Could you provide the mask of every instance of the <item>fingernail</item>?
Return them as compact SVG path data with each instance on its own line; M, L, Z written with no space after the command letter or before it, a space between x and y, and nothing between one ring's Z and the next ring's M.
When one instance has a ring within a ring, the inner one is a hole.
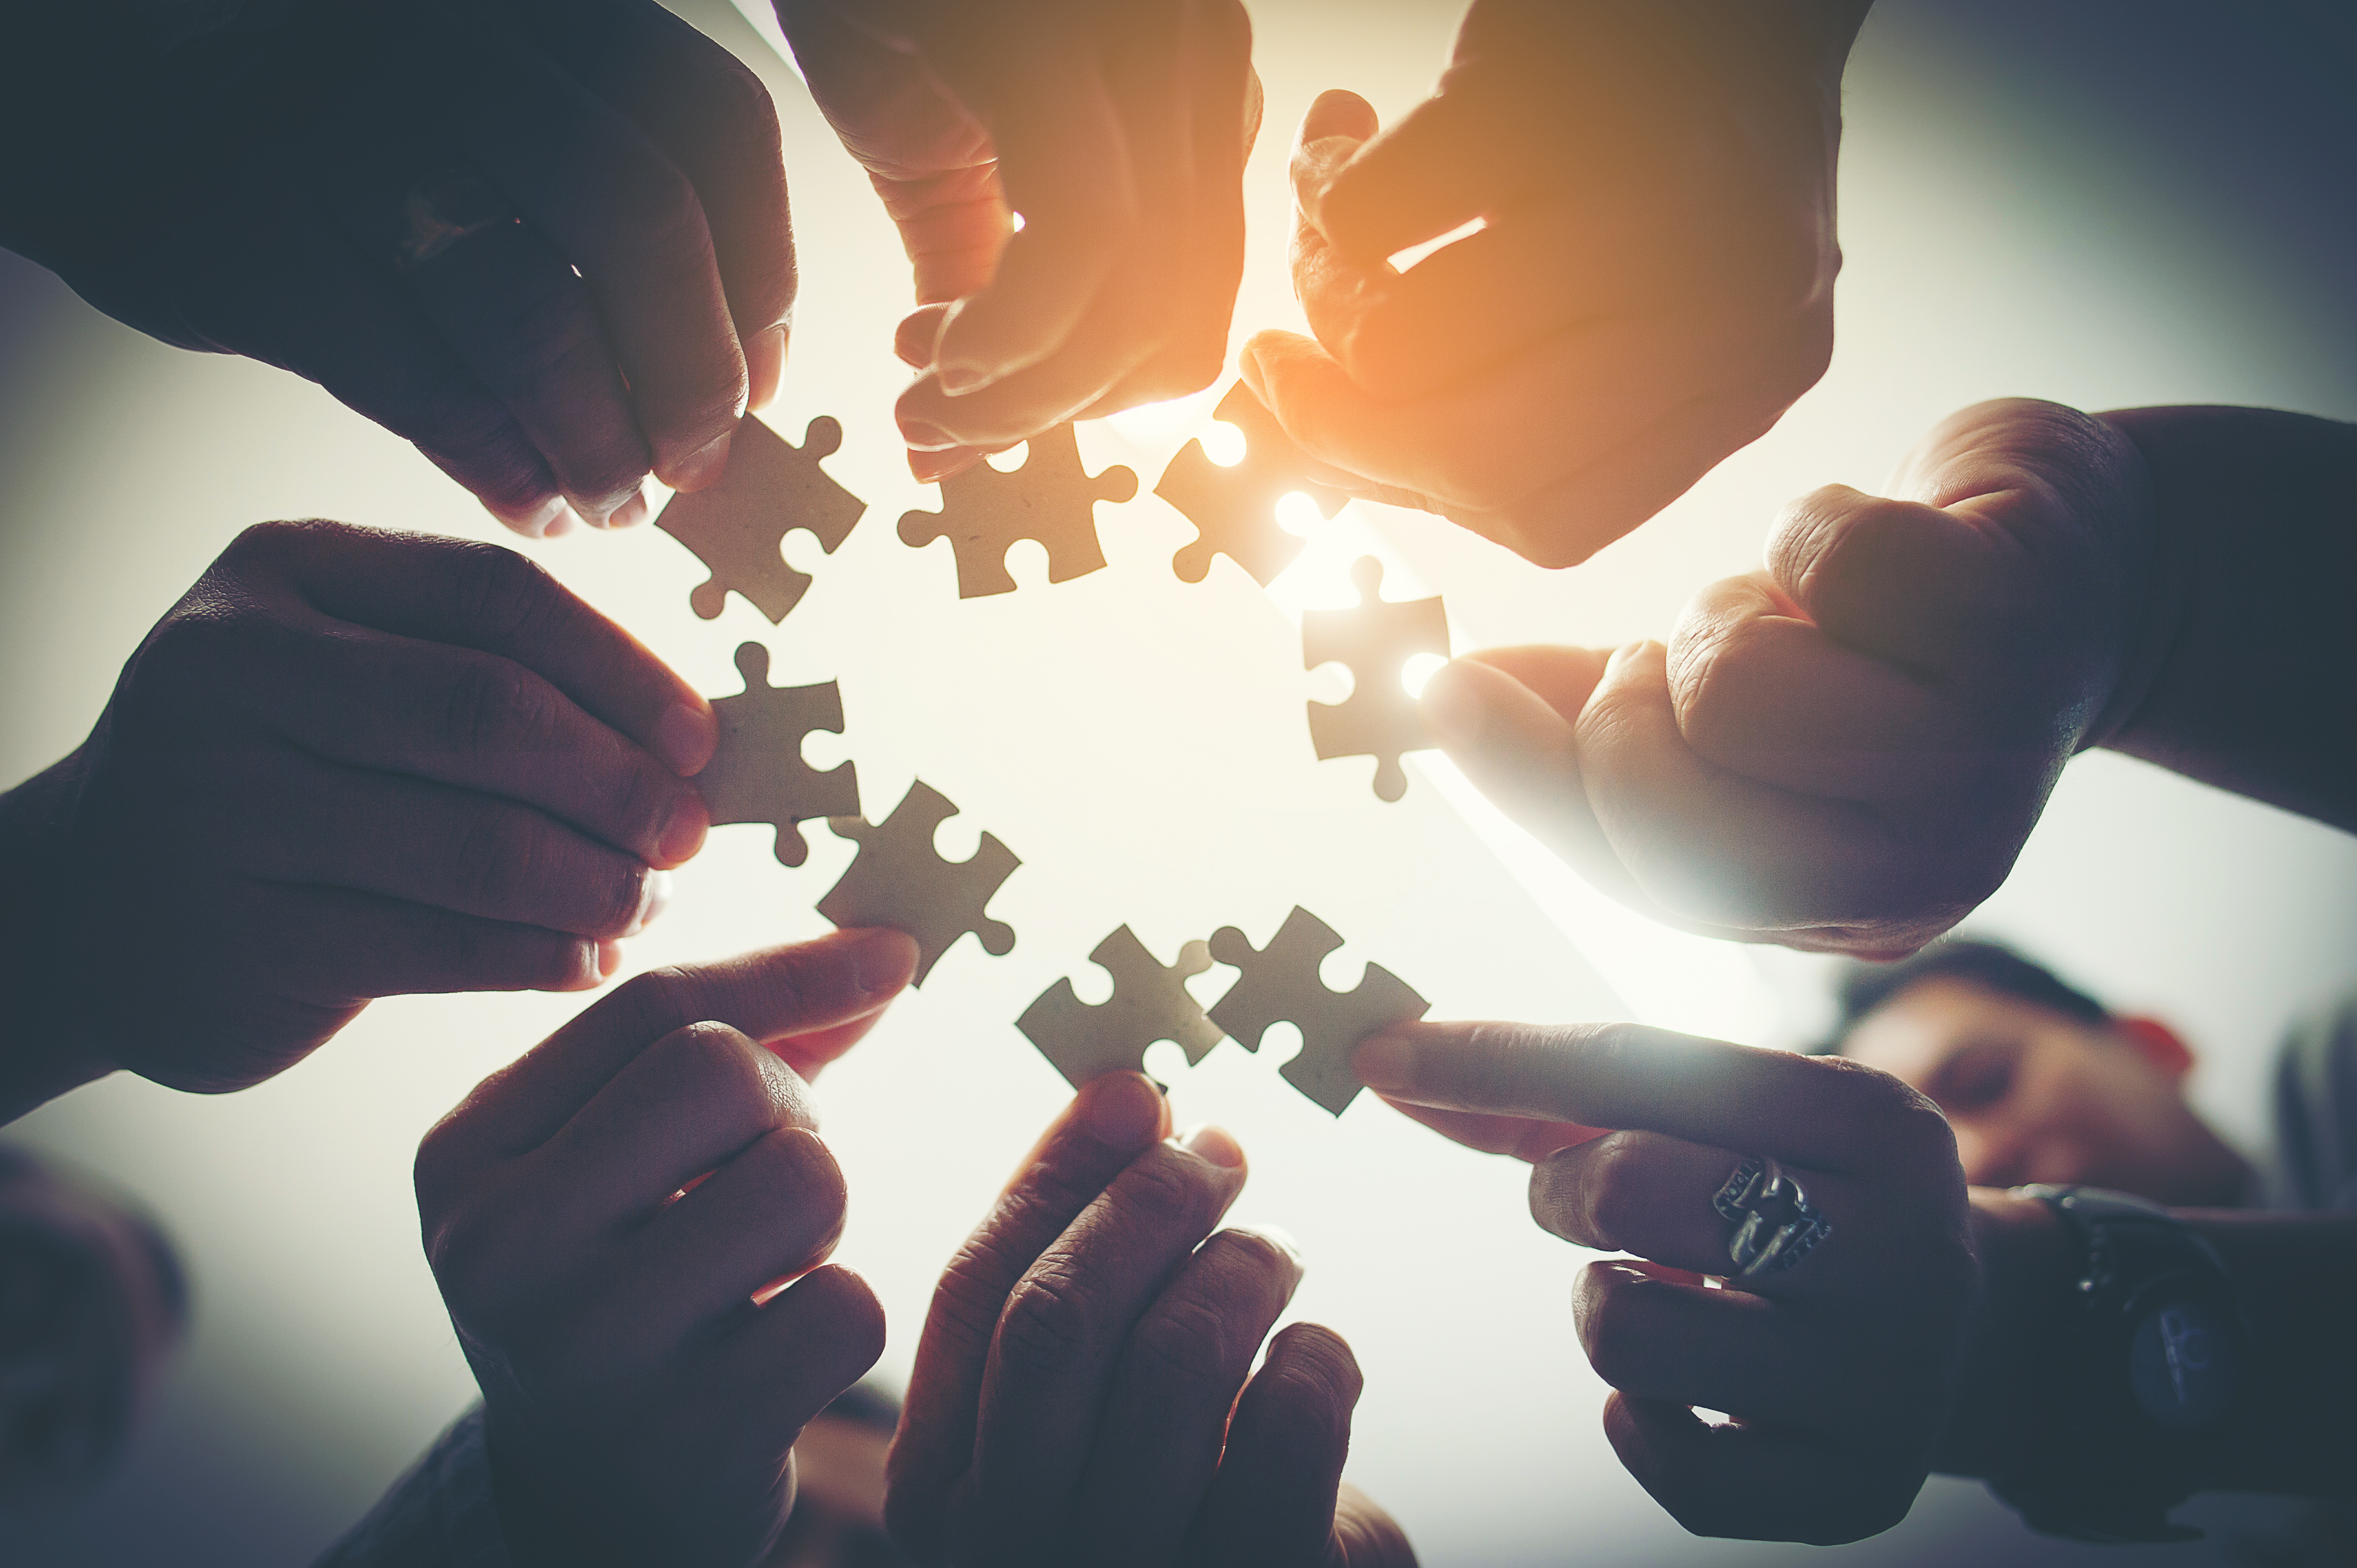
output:
M1306 1269L1304 1255L1297 1240L1280 1225L1265 1222L1251 1222L1227 1226L1227 1230L1243 1234L1255 1236L1269 1242L1293 1262L1297 1278Z
M1189 1130L1178 1139L1178 1146L1216 1166L1225 1169L1239 1169L1244 1163L1244 1154L1230 1134L1217 1127L1206 1124Z
M906 419L899 422L899 428L906 446L916 450L935 451L959 446L957 440L931 423L919 419Z
M659 835L656 849L657 857L668 865L676 865L693 857L701 847L709 831L709 811L699 793L690 790L674 805Z
M623 936L628 937L638 935L662 913L672 899L672 877L666 870L650 869L643 879L638 913Z
M1157 1141L1160 1132L1164 1101L1151 1081L1134 1072L1113 1072L1093 1079L1081 1090L1076 1107L1076 1119L1092 1138L1109 1147L1125 1152L1141 1152Z
M1351 1057L1351 1069L1366 1088L1377 1090L1405 1088L1411 1083L1415 1048L1409 1041L1394 1035L1379 1034L1359 1044Z
M525 536L533 538L554 537L566 531L563 526L569 510L564 497L557 495L550 497L528 516L519 521L514 526Z
M560 510L557 516L542 530L539 537L546 539L564 537L575 532L580 525L577 516L560 502Z
M748 346L748 410L765 409L776 397L780 389L790 347L790 326L780 324L757 335L753 343Z
M986 371L971 365L951 364L936 366L937 379L944 393L952 397L963 395L985 387L997 378Z
M888 928L876 928L866 931L851 950L853 983L864 995L892 995L905 988L914 970L919 952L915 940L902 932Z
M1426 725L1447 750L1469 749L1480 740L1485 724L1480 700L1474 693L1474 679L1453 663L1435 672L1421 696L1420 706Z
M619 968L622 959L622 950L619 940L608 940L596 943L596 960L597 978L600 980L610 977Z
M733 426L672 467L672 472L663 476L664 481L676 490L692 492L705 488L718 479L725 470L728 452L735 431ZM645 499L643 491L638 499Z
M920 482L933 483L965 471L982 459L982 454L974 448L957 447L943 451L911 451L908 454L911 472Z
M709 764L718 745L718 719L709 710L677 703L667 709L660 718L654 734L657 755L676 775L690 778Z
M643 484L640 490L608 517L604 526L609 529L623 529L636 526L645 521L651 513L652 502Z

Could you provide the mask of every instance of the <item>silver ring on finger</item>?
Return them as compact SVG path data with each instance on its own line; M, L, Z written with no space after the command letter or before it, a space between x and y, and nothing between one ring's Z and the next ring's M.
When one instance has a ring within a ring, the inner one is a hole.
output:
M1793 1266L1832 1233L1831 1222L1808 1202L1803 1187L1773 1157L1756 1155L1744 1158L1712 1199L1714 1209L1732 1225L1727 1246L1737 1276L1749 1278L1776 1273Z

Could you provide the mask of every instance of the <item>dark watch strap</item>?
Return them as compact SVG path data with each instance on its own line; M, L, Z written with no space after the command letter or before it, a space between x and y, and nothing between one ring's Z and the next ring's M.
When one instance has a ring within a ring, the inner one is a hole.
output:
M2084 1541L2113 1542L2198 1539L2201 1531L2168 1521L2167 1510L2198 1490L2237 1398L2243 1357L2242 1330L2223 1265L2204 1240L2158 1205L2127 1195L2078 1187L2030 1187L2017 1191L2043 1200L2081 1244L2079 1277L2041 1366L2047 1398L2040 1442L2023 1466L1990 1480L1991 1488L2040 1531Z

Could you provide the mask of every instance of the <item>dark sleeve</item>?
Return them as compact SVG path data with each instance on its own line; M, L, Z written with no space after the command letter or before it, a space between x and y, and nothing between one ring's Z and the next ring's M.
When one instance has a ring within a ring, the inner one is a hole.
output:
M358 1525L317 1560L313 1568L513 1568L498 1520L484 1440L482 1408L479 1405L457 1421L394 1485Z
M2266 1195L2267 1207L2281 1209L2357 1209L2357 993L2352 993L2298 1024L2286 1041L2276 1066L2273 1108L2276 1148Z

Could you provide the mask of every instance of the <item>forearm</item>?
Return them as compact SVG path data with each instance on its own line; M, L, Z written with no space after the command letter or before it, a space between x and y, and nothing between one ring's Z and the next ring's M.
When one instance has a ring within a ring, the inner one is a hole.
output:
M0 796L0 872L9 895L0 900L0 990L9 1000L0 1017L0 1125L109 1070L88 1036L65 1027L65 1010L56 1004L75 984L59 907L73 892L66 849L81 760L78 753Z
M2175 1214L2207 1240L2224 1262L2251 1342L2237 1412L2215 1445L2217 1461L2204 1487L2329 1496L2357 1468L2357 1431L2341 1413L2357 1399L2357 1344L2348 1331L2349 1303L2357 1299L2357 1215L2262 1213L2238 1210L2177 1210ZM1978 1188L1973 1195L1975 1240L1983 1262L1984 1285L1955 1406L1933 1455L1933 1469L1977 1477L2005 1474L2035 1458L2050 1420L2044 1406L2043 1349L2068 1328L2080 1262L2076 1244L2039 1200Z
M2357 638L2347 586L2357 575L2357 425L2267 410L2214 407L2120 410L2102 416L2133 440L2149 466L2158 497L2166 589L2155 597L2136 677L2145 686L2115 706L2125 717L2102 744L2220 787L2355 832L2357 825Z

